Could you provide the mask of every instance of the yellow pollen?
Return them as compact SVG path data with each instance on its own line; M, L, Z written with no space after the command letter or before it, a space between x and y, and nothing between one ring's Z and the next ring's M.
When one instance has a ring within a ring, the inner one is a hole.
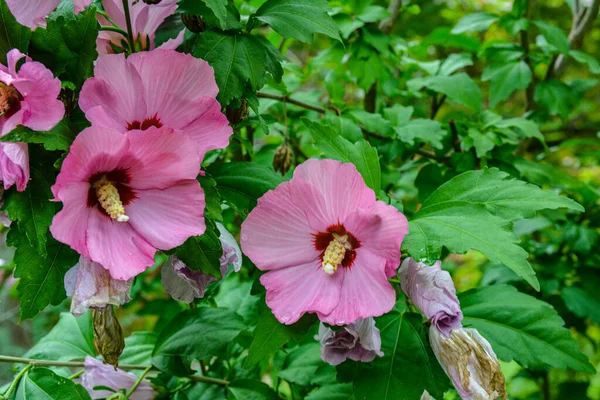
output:
M125 214L125 210L116 187L103 176L100 180L93 184L99 203L109 216L119 222L127 222L130 218Z
M347 243L347 235L341 236L334 234L334 238L329 244L325 251L323 256L322 267L323 271L329 275L333 275L336 271L339 265L343 260L345 256L346 249L350 249L351 247L349 243Z

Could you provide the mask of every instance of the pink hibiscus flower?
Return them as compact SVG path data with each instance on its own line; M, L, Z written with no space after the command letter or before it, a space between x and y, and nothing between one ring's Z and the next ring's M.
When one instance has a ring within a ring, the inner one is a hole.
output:
M205 203L203 191L196 179L200 161L192 140L188 137L171 129L151 127L145 131L136 130L123 134L114 130L92 126L79 134L74 142L52 189L56 200L63 202L63 209L54 217L50 230L56 239L69 245L83 256L106 267L114 279L128 280L153 264L156 249L166 250L181 245L189 236L201 235L205 229L203 213Z
M206 151L226 147L233 132L216 98L218 90L214 77L214 71L205 61L171 50L158 50L136 53L127 58L122 54L101 56L98 60L95 69L95 77L86 81L81 92L79 105L93 125L112 128L124 133L133 129L144 130L152 126L159 127L165 126L182 131L195 140L202 161Z
M61 1L62 0L6 0L9 9L19 23L32 29L34 29L39 26L46 28L46 17L57 8ZM91 4L92 0L73 0L74 8L76 14L82 11Z
M43 64L33 61L18 50L13 48L7 55L8 66L0 65L0 136L7 134L20 124L37 131L47 131L55 127L64 115L64 104L57 99L61 89L61 82ZM29 165L27 144L21 143L0 143L0 176L6 190L15 183L19 191L25 190L29 177ZM18 68L17 63L24 58L25 62Z
M241 236L242 249L259 269L269 271L260 278L267 291L266 302L280 322L290 324L298 320L305 312L316 313L322 321L332 325L345 325L366 317L382 315L393 307L396 293L386 278L393 276L400 262L400 245L409 228L406 219L396 208L376 200L374 192L366 186L353 164L342 164L337 161L311 159L296 168L293 178L264 195L242 225Z
M141 0L129 0L129 6L133 35L135 42L136 50L151 50L155 48L155 35L156 31L166 18L174 14L176 10L178 0L163 0L158 4L153 5L147 4ZM124 43L127 40L120 33L108 31L100 31L97 41L97 50L99 54L108 54L124 52L126 47ZM124 30L128 30L122 0L103 0L103 6L106 13L114 23ZM185 30L182 30L175 39L171 39L159 47L163 49L170 49L174 50L183 43ZM102 26L113 26L110 22L102 16L98 14L97 18Z

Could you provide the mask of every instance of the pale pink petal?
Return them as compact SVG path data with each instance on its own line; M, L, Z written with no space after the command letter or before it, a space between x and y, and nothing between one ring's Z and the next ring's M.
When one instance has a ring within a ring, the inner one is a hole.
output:
M165 127L161 128L151 127L144 131L130 131L127 135L130 145L130 154L138 161L131 165L129 172L131 177L130 186L135 189L164 189L186 179L196 179L200 169L200 160L193 142L188 136Z
M0 143L0 179L2 180L5 190L16 184L18 191L24 191L25 190L30 177L28 150L27 144L23 143Z
M105 108L105 115L111 116L115 123L121 126L121 132L128 131L128 124L134 121L143 121L146 117L146 105L143 98L144 90L143 83L135 68L131 68L124 54L110 54L100 56L96 63L94 71L95 77L87 80L84 84L80 95L79 104L86 116L92 123L102 126L107 126L105 119L91 119L98 115L86 113L98 105Z
M17 69L18 62L25 57L27 62L32 62L31 58L23 53L17 49L11 49L7 54L7 66L8 68L4 71L12 77L17 77L18 74ZM11 82L5 81L3 82L7 84L11 84Z
M291 196L293 202L306 212L310 226L315 230L322 232L326 231L327 227L340 223L344 224L348 216L358 209L371 206L375 201L375 193L366 186L362 177L353 164L348 163L344 164L334 160L322 160L310 159L297 167L293 174L295 183L292 187Z
M90 209L90 216L88 221L87 240L87 245L89 252L89 258L93 261L101 264L110 271L110 275L116 279L127 280L136 276L154 263L153 257L156 249L136 232L129 223L116 222L95 207Z
M165 290L173 299L190 304L196 298L203 298L205 291L209 284L218 280L214 277L204 273L202 271L189 269L180 259L175 256L171 256L162 267L161 272L161 281Z
M198 236L204 233L205 225L203 213L205 205L204 195L199 183L194 179L185 181L165 189L141 190L136 192L136 199L125 208L129 219L129 223L137 233L155 247L163 250L167 250L180 245L191 236Z
M175 38L169 39L162 44L156 49L167 50L176 50L179 46L183 44L185 36L185 29L183 29Z
M61 0L6 0L9 9L13 15L20 24L28 27L34 29L39 26L44 27L46 26L46 16L52 12L59 4Z
M305 312L314 313L329 313L337 306L340 300L340 292L343 278L343 274L328 275L322 271L320 259L305 264L271 271L261 276L260 280L267 291L266 302L277 319L283 324L291 324L297 321Z
M241 243L243 252L248 256L259 269L264 270L283 268L308 263L317 259L320 253L316 249L313 243L314 238L308 225L305 213L291 201L290 192L291 182L287 182L280 185L274 190L268 192L258 200L258 204L251 212L242 225L241 232Z
M386 259L386 273L388 277L393 277L400 263L400 258L401 254L400 249L403 238L408 232L408 223L405 216L395 208L380 201L376 201L370 208L357 210L346 219L345 226L346 230L350 232L360 241L361 247L367 248L373 253L382 256Z
M76 251L85 257L89 257L89 253L87 247L87 242L88 220L91 209L87 207L87 198L90 187L90 183L85 182L70 185L61 189L55 193L56 198L63 203L63 208L54 217L50 229L53 237L57 240L67 244Z
M127 391L131 389L139 378L133 374L120 369L116 369L112 366L104 363L87 355L84 362L84 373L81 377L81 384L88 392L92 399L102 399L113 395L123 389ZM154 399L156 394L147 380L142 380L140 384L128 398L131 400L149 400ZM103 387L111 388L112 390L93 389Z
M154 37L154 34L167 17L175 13L177 6L177 0L164 0L156 5L146 5L143 1L139 1L133 8L135 13L133 17L136 37L137 35L150 36L153 41Z
M324 312L319 312L319 319L323 322L333 325L345 325L356 321L361 318L366 318L372 316L380 316L392 309L396 300L395 292L388 280L385 271L385 259L372 253L368 249L360 248L356 250L356 258L351 268L340 267L333 276L344 276L338 304L330 313Z
M110 18L120 27L126 29L126 21L123 9L123 5L122 0L103 0L102 5L105 11ZM133 0L129 0L131 16L134 17L136 12L136 8L132 7ZM110 25L108 22L106 25Z
M77 14L81 12L92 3L92 0L73 0L75 14Z
M326 362L334 366L340 364L348 358L356 361L369 362L374 360L376 356L383 356L384 354L380 351L381 347L381 339L379 330L375 325L374 318L370 317L364 319L360 319L354 323L350 324L343 328L335 331L327 327L322 323L320 324L318 334L315 338L321 342L321 358Z
M225 275L230 264L232 264L236 273L241 269L242 263L242 252L236 240L230 232L220 223L216 221L216 225L220 233L220 237L219 237L223 250L223 254L220 259L221 265L221 270L224 271L223 275Z

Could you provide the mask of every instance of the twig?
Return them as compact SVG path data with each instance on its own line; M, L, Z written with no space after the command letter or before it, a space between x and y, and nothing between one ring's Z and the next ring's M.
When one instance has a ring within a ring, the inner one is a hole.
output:
M10 399L11 396L13 391L15 390L24 374L30 369L32 368L32 365L28 365L20 371L18 375L17 375L4 395L3 398Z
M442 96L438 102L437 97L438 96L434 95L432 103L431 112L431 117L430 119L434 120L437 114L446 100L446 95Z
M153 367L154 366L150 365L141 373L137 380L127 393L126 395L128 399L131 396L141 383L146 375Z
M394 24L399 14L400 9L402 5L402 0L392 0L388 8L388 12L390 13L390 16L379 24L379 29L385 34L391 33Z
M527 29L520 31L520 39L521 45L523 49L524 55L524 60L530 70L532 74L532 81L526 89L526 111L532 110L535 106L535 102L534 98L535 92L536 79L533 66L530 58L530 54L529 33ZM526 0L524 17L529 20L530 12L530 1Z
M261 92L257 92L256 95L259 98L266 98L276 100L283 102L288 102L286 103L292 104L314 111L325 114L326 110L325 108L307 103L297 100L293 99L288 96L284 96L276 95L268 93ZM330 108L334 111L338 111L332 108Z
M122 0L127 27L127 31L129 44L131 53L135 53L135 45L134 41L132 25L131 20L129 6L129 0Z

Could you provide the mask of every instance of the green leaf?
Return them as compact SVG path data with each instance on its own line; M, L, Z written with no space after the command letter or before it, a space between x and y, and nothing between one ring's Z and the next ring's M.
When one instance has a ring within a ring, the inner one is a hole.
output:
M472 139L472 145L475 149L477 158L481 158L486 156L496 145L495 136L492 132L487 132L483 133L475 128L469 128L467 137L463 139L465 145L467 150L471 148L468 139Z
M201 271L218 279L222 278L220 267L220 258L223 254L222 246L219 237L219 233L215 224L206 218L206 230L203 235L199 236L191 237L184 242L181 246L177 247L176 252L177 257L181 259L190 270Z
M451 30L452 34L459 34L467 32L478 32L483 31L487 29L494 23L499 20L499 16L489 13L481 12L467 15L460 19L456 26Z
M223 308L227 308L235 312L241 316L248 325L255 326L259 319L259 311L260 297L251 295L252 281L241 282L238 274L230 274L227 279L221 282L218 293L215 297L215 301L218 306Z
M308 394L305 398L305 400L347 400L352 398L353 391L352 384L344 383L340 384L327 385L320 387L316 390Z
M535 102L539 105L548 109L551 115L559 115L564 119L568 118L571 111L571 101L570 103L571 94L569 86L558 80L540 81L536 86L534 97Z
M473 66L472 55L468 53L461 53L459 54L451 54L442 64L437 74L441 76L449 76L458 70L467 66Z
M592 55L579 50L570 50L569 55L578 62L586 64L588 66L589 70L592 74L600 74L600 64L596 58Z
M315 380L318 379L317 370L324 366L321 356L320 344L317 342L312 342L298 347L289 352L280 371L277 372L277 376L289 382L298 384L304 386L308 386L315 383ZM335 370L330 365L324 365L330 369L332 373L335 377Z
M595 373L594 368L580 351L569 330L564 327L564 322L550 305L531 296L518 292L513 286L497 285L471 290L460 294L459 298L464 316L463 326L475 328L489 341L500 359L507 362L514 360L526 368L546 370L547 366L564 369L568 367L575 370Z
M49 369L38 367L27 372L23 377L16 392L15 400L37 399L52 400L89 400L91 398L86 389L70 380L56 374Z
M95 357L96 354L93 342L93 331L91 318L91 314L88 312L78 318L74 317L71 313L61 313L59 321L52 329L49 333L40 339L38 343L25 354L25 357L36 359L64 361L69 361L79 359L83 359L87 356Z
M487 67L484 71L482 77L482 81L491 81L490 92L490 106L494 107L499 103L507 99L516 90L523 90L527 88L532 81L532 74L528 65L523 61L516 61L501 65L494 64Z
M273 390L267 385L265 383L254 380L246 379L240 379L232 382L227 387L229 400L279 400L279 398Z
M157 339L157 335L153 332L137 331L132 333L129 337L125 338L125 347L119 359L120 364L148 365L151 361L152 355Z
M442 139L446 136L446 132L437 121L421 119L416 119L411 121L407 124L396 128L396 132L399 139L412 146L415 142L428 144L437 149L443 149Z
M444 393L449 387L449 381L434 355L425 334L425 329L421 321L421 316L414 313L400 313L395 310L377 320L377 326L381 332L381 336L383 357L377 357L370 364L357 363L358 373L353 382L355 399L386 399L419 400L422 394L425 389L435 398L442 399Z
M203 307L182 312L175 316L159 334L152 354L154 357L171 358L184 357L188 359L206 360L211 357L221 355L224 350L246 327L241 317L230 310L215 308Z
M293 325L287 325L281 324L273 315L270 309L265 305L263 305L259 321L253 333L253 340L248 351L248 356L244 364L244 368L249 369L259 362L268 358L283 347L292 337L305 334L308 330L315 320L314 316L306 315Z
M243 28L243 26L240 22L240 15L234 4L229 2L226 0L181 0L178 7L181 12L196 15L202 16L203 20L210 26L216 26L223 30L239 30Z
M393 129L390 122L382 117L380 114L367 112L367 111L357 109L350 111L349 115L358 123L363 125L367 131L379 133L383 135L389 135L393 133Z
M297 39L308 43L312 43L314 33L321 33L326 35L341 42L339 34L339 29L333 19L328 15L329 7L326 0L268 0L258 9L254 17L262 22L269 24L274 30L284 37Z
M15 272L15 277L20 279L17 289L20 297L20 321L34 317L37 313L45 308L48 304L57 305L67 297L64 287L64 276L69 269L77 263L79 255L72 250L66 245L56 241L48 234L46 245L47 251L47 257L43 258L30 245L23 232L13 223L7 237L7 245L17 248L14 256Z
M498 128L516 128L522 133L524 137L531 138L536 138L546 147L545 139L538 126L535 122L522 118L511 118L513 119L502 120L494 123L494 126Z
M69 149L76 135L76 129L69 119L66 118L61 121L52 129L46 132L35 131L21 125L0 138L2 142L13 142L36 143L43 144L45 149L49 151L60 150L65 151Z
M98 56L96 49L96 41L99 30L99 25L96 19L96 7L88 7L85 11L76 16L66 17L62 15L47 18L47 29L37 29L32 33L30 54L33 59L43 62L56 75L60 75L63 80L67 80L81 86L86 79L93 75L94 62Z
M31 36L31 31L28 27L22 26L18 23L10 11L5 0L0 0L0 25L2 28L0 31L0 64L7 65L7 61L6 57L8 52L14 48L19 49L22 53L26 54L28 51L29 40Z
M222 105L226 105L236 98L241 98L248 86L255 92L264 86L266 72L270 73L276 81L280 81L283 74L281 63L282 59L280 54L267 39L245 33L233 32L209 31L199 35L192 54L207 61L213 68L215 72L215 78L220 90L217 98Z
M429 77L425 82L425 86L432 90L446 95L449 100L456 102L469 108L474 111L480 111L482 106L482 96L481 91L472 79L466 73L460 73L450 76L441 76Z
M569 310L578 316L583 318L588 317L596 323L600 323L600 296L596 295L597 292L588 292L582 288L573 286L562 288L562 295L566 305Z
M557 48L560 53L567 54L569 53L570 44L566 34L565 34L563 30L556 26L547 22L538 20L536 21L532 21L538 28L549 44L550 44Z
M232 163L214 164L207 168L207 171L217 183L217 188L223 199L232 205L242 213L247 214L250 210L256 206L257 200L269 190L275 189L282 181L281 176L271 169L251 162L230 162Z
M200 183L205 196L206 205L204 212L205 217L211 220L222 221L223 219L222 215L221 198L216 187L217 185L216 181L208 175L199 175L197 179Z
M359 141L353 144L339 135L330 127L303 118L302 120L309 129L316 143L315 145L328 157L345 162L352 162L365 180L366 185L378 193L381 186L381 173L377 149L364 140Z

